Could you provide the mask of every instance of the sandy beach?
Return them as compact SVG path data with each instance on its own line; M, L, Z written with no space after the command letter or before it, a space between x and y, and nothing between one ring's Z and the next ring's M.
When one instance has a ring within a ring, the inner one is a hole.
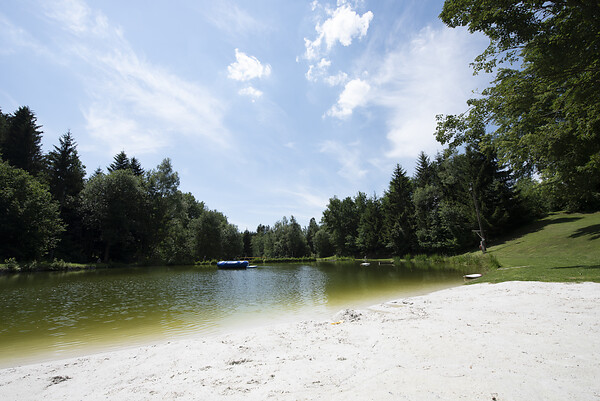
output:
M484 284L457 287L422 296L400 299L361 310L343 310L326 321L309 321L259 328L212 337L197 338L0 370L0 399L7 400L260 400L521 400L600 400L600 283L571 284L528 282L509 282L494 285Z

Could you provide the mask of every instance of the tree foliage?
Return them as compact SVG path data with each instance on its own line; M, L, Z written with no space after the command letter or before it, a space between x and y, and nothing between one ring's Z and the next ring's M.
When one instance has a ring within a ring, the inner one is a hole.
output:
M146 171L135 157L130 159L124 150L116 154L106 174L99 168L85 181L85 167L80 159L73 134L69 131L59 139L59 144L45 156L41 152L41 132L34 114L28 107L20 107L12 116L0 112L0 154L7 159L2 163L1 228L3 241L0 250L0 257L24 259L55 258L86 262L100 260L108 262L175 263L190 263L207 258L234 258L244 255L244 242L238 228L228 222L223 214L215 210L209 210L191 194L179 191L180 179L169 158L165 159L154 169ZM302 231L293 217L289 242L295 253L306 246ZM36 177L30 175L16 166L26 169Z
M88 182L81 194L81 206L84 222L88 229L99 233L99 242L100 248L96 247L96 255L106 262L113 260L131 261L135 260L137 248L143 241L146 234L144 230L145 213L147 209L146 196L141 180L129 170L118 169L108 174L101 174L96 176Z
M360 194L354 199L347 197L341 200L335 196L329 200L329 204L323 212L322 223L326 226L336 253L339 255L354 255L357 250L356 242L358 226L360 219L356 199L359 205L362 200L363 194Z
M2 115L0 122L0 153L3 159L13 166L26 171L35 176L39 175L42 171L44 166L44 158L42 153L41 144L42 133L41 126L37 125L37 119L32 111L28 107L24 106L11 115Z
M63 207L72 202L74 198L78 196L84 186L85 168L79 157L77 150L78 149L70 130L59 139L59 146L55 145L53 150L48 153L47 160L47 174L51 192Z
M8 163L0 160L0 212L0 239L0 261L10 257L22 261L28 261L41 258L56 246L60 233L65 229L59 217L59 206L46 187L26 171L12 166Z
M384 226L384 235L386 247L396 255L403 255L416 250L416 242L414 222L414 206L412 200L412 184L405 171L398 164L395 169L387 191L384 196L383 205L385 215Z
M315 247L314 238L316 234L319 230L320 228L318 223L317 223L315 218L314 217L310 219L309 224L305 231L305 235L307 243L308 246L311 254L315 254L317 253Z
M319 257L328 257L334 255L335 251L330 235L325 226L323 226L316 232L313 240L314 244L315 254Z
M600 208L600 34L600 4L595 0L578 0L500 2L489 0L446 0L440 17L450 27L465 26L472 32L481 31L490 38L490 46L474 61L475 72L483 70L496 73L492 86L483 91L482 97L470 100L468 112L457 116L451 115L438 118L437 139L454 147L467 143L476 143L482 147L493 147L503 161L519 174L539 173L546 185L552 187L552 192L562 194L562 206L572 210L587 210ZM522 64L516 68L512 66L518 62Z
M298 257L308 256L311 252L307 242L306 237L300 225L292 215L289 220L285 215L281 220L278 221L271 227L260 225L257 228L257 233L252 238L252 248L255 256L271 258Z
M370 198L365 198L365 202L364 207L360 213L359 221L357 231L356 243L359 254L363 255L376 256L383 254L385 247L385 242L382 235L384 228L385 216L382 201L375 195Z
M116 155L114 156L113 161L107 168L108 172L111 173L118 170L127 170L131 168L131 163L128 157L125 152L126 151L121 151Z
M480 215L485 233L493 238L502 235L540 213L542 206L532 206L531 199L539 197L536 189L529 185L528 201L524 202L511 172L499 162L493 151L481 152L475 147L468 146L462 153L455 151L437 155L433 162L423 153L419 156L413 178L408 177L404 169L398 164L393 173L387 190L381 199L375 195L369 198L363 193L359 192L356 197L343 200L333 196L323 214L323 223L314 240L316 252L319 256L334 254L345 256L401 256L412 253L453 253L478 245L479 237L472 231L478 229L476 209L480 209ZM352 247L347 246L350 240L354 241Z
M55 256L72 261L81 261L85 259L82 240L83 232L83 226L81 217L79 213L79 195L84 187L85 167L79 157L76 144L70 130L59 139L59 146L55 145L53 150L48 153L47 158L46 174L51 193L59 203L60 209L60 216L66 227L58 245Z

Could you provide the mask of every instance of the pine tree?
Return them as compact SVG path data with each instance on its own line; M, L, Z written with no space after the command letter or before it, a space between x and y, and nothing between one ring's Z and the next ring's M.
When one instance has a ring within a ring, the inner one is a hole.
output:
M243 245L244 257L253 256L252 247L252 239L253 235L250 231L246 229L243 234L242 237Z
M71 261L84 259L84 252L82 248L83 224L79 210L79 195L84 186L85 167L79 158L75 141L70 130L59 139L60 146L56 146L48 155L47 175L51 193L59 203L60 217L66 225L67 230L62 233L61 239L53 256Z
M35 176L40 174L44 166L44 159L41 148L41 144L42 132L37 124L37 119L32 111L27 106L20 107L13 115L7 116L6 121L5 133L0 138L1 141L0 146L2 158L14 167L20 168Z
M7 135L8 135L8 126L9 128L8 120L8 116L3 113L1 109L0 110L0 158L2 158L3 148L3 144Z
M116 155L113 162L110 166L106 167L109 173L119 170L124 170L131 169L131 163L129 159L124 151L122 151Z
M132 157L130 161L130 165L129 167L136 176L140 176L144 175L145 172L137 158L133 157Z
M320 228L314 217L310 220L308 227L305 230L307 243L309 247L312 254L316 254L316 252L314 244L314 238L315 234L319 231Z
M296 220L294 216L292 215L289 222L289 226L287 230L287 238L288 257L301 257L306 256L309 251L306 239L302 231L300 224Z
M432 170L432 165L428 156L422 151L421 151L418 157L417 162L415 169L414 181L415 187L422 188L431 183L434 173Z
M83 188L85 172L85 167L79 158L77 150L77 145L70 131L69 131L59 139L60 146L54 146L54 148L48 155L48 175L51 192L63 207L66 201L67 203L67 198L77 196Z
M413 218L414 214L414 207L412 201L412 185L404 170L398 164L394 172L387 191L384 197L384 212L385 216L384 220L386 247L396 255L401 256L405 254L416 250L416 243L415 230Z

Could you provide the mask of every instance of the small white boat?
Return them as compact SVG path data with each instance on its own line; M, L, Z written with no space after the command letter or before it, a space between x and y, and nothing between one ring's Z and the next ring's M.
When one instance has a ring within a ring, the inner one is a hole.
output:
M474 279L482 277L482 274L468 274L463 276L466 279Z
M370 266L370 263L368 262L364 262L359 265L363 266Z

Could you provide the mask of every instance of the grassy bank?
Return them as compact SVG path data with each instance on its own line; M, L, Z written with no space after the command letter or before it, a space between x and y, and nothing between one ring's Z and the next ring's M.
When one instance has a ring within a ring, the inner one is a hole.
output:
M62 260L55 260L51 262L45 261L40 262L36 261L28 262L19 262L12 258L4 261L4 263L0 264L0 273L15 273L24 272L47 271L64 271L75 270L92 269L103 266L109 266L105 264L85 264L66 262Z
M577 214L555 213L515 232L503 241L495 244L489 248L489 254L494 256L499 262L501 267L485 274L483 278L476 281L498 282L514 280L529 281L551 281L570 282L589 281L600 282L600 212L588 214Z

